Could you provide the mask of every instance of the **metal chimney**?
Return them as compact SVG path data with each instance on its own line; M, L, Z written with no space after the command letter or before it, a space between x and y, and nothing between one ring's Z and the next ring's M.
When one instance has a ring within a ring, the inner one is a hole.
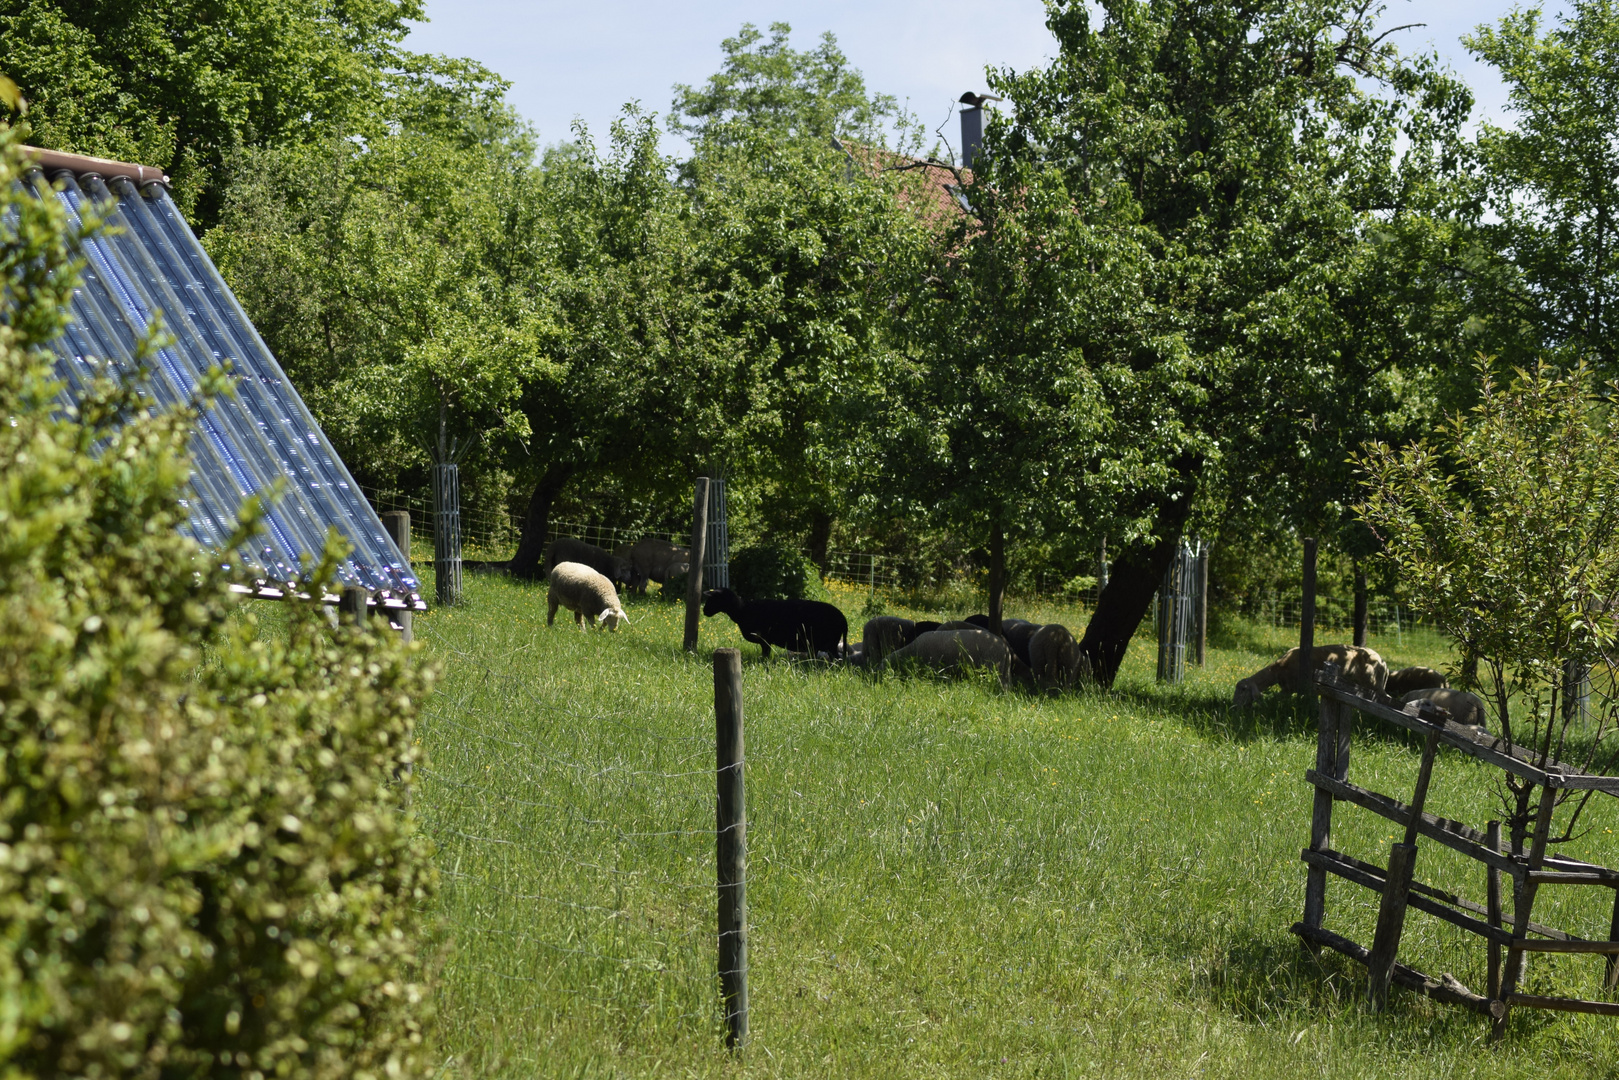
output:
M962 149L961 153L962 167L968 169L972 167L975 156L983 140L983 111L981 106L971 106L962 110L960 114L961 136Z

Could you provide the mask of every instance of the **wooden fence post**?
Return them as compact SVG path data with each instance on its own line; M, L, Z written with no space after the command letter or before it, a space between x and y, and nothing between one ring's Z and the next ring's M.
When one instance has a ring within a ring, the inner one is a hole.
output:
M741 1049L746 1039L748 1026L745 765L741 657L739 649L716 649L713 654L715 698L717 788L718 970L730 1048Z
M695 482L693 527L689 563L684 642L684 649L689 652L695 651L698 642L703 586L703 569L707 532L707 514L709 495L709 478L699 476Z
M1338 738L1342 719L1339 714L1340 706L1334 698L1324 697L1319 701L1318 736L1315 771L1324 776L1337 776ZM1302 924L1309 929L1320 929L1324 923L1327 871L1312 862L1308 868ZM1317 786L1314 796L1309 845L1310 851L1323 852L1329 850L1333 801L1332 793ZM1301 943L1315 953L1320 947L1310 938L1301 936Z
M408 571L411 565L411 521L409 511L387 511L380 515L385 529L399 551L404 562L404 568ZM407 643L413 640L412 611L408 608L387 613L390 624L400 632L403 641Z
M1365 646L1367 633L1368 609L1368 594L1366 573L1360 560L1356 558L1355 565L1353 623L1353 635L1352 644L1356 646Z
M364 588L356 586L345 586L342 590L339 602L339 611L346 621L358 626L364 626L369 614L368 604L369 592Z
M1307 708L1315 698L1313 659L1315 620L1317 539L1308 537L1304 542L1300 644L1300 654L1298 660L1301 689Z
M1502 924L1501 883L1501 871L1491 864L1486 871L1486 919L1492 928L1500 928ZM1492 937L1487 942L1487 997L1493 1001L1500 999L1501 974L1501 945ZM1501 848L1501 821L1493 820L1487 823L1486 845L1491 852L1499 853Z
M1403 928L1417 850L1416 842L1439 739L1437 726L1427 737L1403 841L1391 846L1387 873L1368 965L1369 973L1368 998L1372 1008L1377 1011L1383 1006L1392 977Z

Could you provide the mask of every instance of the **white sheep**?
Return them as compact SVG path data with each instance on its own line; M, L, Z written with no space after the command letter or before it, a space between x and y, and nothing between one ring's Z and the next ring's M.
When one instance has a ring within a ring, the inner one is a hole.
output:
M1338 665L1341 680L1370 691L1374 695L1381 694L1388 677L1388 666L1378 653L1368 648L1341 644L1315 646L1308 677L1313 679L1320 668L1329 663ZM1278 660L1237 683L1232 704L1238 709L1252 705L1269 686L1280 685L1285 692L1299 694L1305 688L1301 683L1298 661L1298 650L1296 646Z
M585 618L593 619L598 625L604 624L614 632L619 622L629 623L612 582L604 575L584 564L571 562L560 562L553 567L549 575L548 612L547 625L552 626L558 607L563 606L574 613L576 623L582 630Z

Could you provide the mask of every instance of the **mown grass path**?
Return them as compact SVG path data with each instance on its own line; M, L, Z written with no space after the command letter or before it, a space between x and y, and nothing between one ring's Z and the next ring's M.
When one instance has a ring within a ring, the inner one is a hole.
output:
M1509 1042L1490 1048L1480 1019L1397 990L1385 1015L1364 1009L1364 971L1334 956L1310 957L1287 931L1301 908L1314 726L1278 700L1240 717L1225 710L1234 681L1285 648L1284 635L1251 626L1218 641L1208 667L1177 689L1152 685L1151 641L1139 641L1114 692L1041 700L987 686L870 679L849 671L762 661L744 645L750 864L752 1041L740 1062L723 1051L714 980L713 714L708 649L741 644L728 620L705 620L699 656L680 653L679 609L648 600L630 608L634 623L614 634L545 627L544 588L472 577L465 607L421 617L418 631L447 669L421 730L427 754L418 803L444 873L437 996L447 1073L460 1076L1108 1077L1619 1076L1619 1021L1518 1011ZM1483 989L1484 950L1477 940L1413 913L1401 958ZM1438 767L1429 809L1479 823L1491 816L1493 773L1449 756ZM1353 776L1403 797L1415 777L1417 749L1385 732L1357 739ZM1537 918L1605 937L1610 893L1545 889ZM1598 994L1601 960L1533 959L1529 990ZM1340 808L1334 846L1381 864L1394 831L1368 814ZM1369 943L1376 897L1336 880L1328 886L1328 925ZM1482 873L1428 844L1419 855L1418 877L1483 900ZM1569 850L1611 865L1619 862L1619 807L1609 801L1587 813L1594 831ZM1409 634L1404 643L1374 642L1394 664L1443 661L1440 642Z

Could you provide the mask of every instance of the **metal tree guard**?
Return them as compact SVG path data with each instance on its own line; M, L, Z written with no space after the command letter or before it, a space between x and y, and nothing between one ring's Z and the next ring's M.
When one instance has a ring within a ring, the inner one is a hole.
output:
M1183 542L1166 572L1158 596L1157 624L1158 630L1158 652L1157 679L1162 682L1179 682L1184 680L1187 642L1191 639L1197 596L1197 556L1189 546Z
M462 536L460 519L458 466L453 463L433 464L431 472L434 513L434 566L436 599L440 604L453 605L459 603L462 592Z
M726 505L726 483L719 470L715 470L715 475L710 478L708 530L704 568L704 588L729 588L728 563L729 553Z

